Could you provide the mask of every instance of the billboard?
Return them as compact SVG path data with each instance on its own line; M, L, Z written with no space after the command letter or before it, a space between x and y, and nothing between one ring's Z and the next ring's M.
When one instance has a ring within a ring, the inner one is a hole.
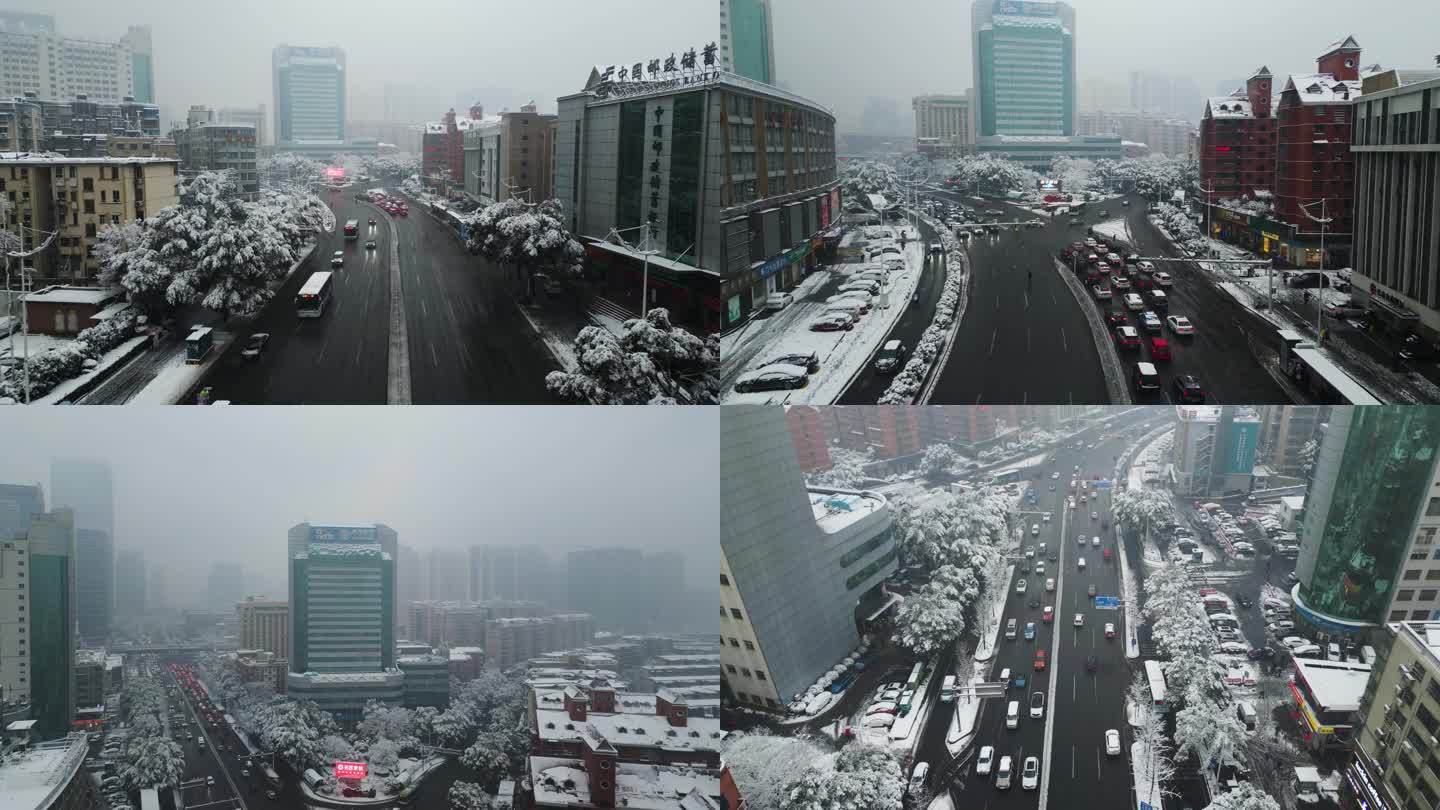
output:
M1258 421L1241 421L1237 420L1229 423L1226 440L1228 445L1225 454L1224 472L1228 474L1248 474L1253 471L1255 464L1255 455L1260 425Z
M360 780L366 778L367 766L365 762L358 762L336 761L334 768L335 777L339 780Z
M336 544L378 544L375 527L311 526L311 543Z
M342 167L327 167L325 170L326 178L332 181L343 181L345 178L345 169Z

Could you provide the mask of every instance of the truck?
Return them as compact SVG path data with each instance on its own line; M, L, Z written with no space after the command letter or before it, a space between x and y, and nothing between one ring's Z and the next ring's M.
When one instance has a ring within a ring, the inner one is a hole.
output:
M160 804L158 792L155 788L145 788L140 791L140 810L160 810Z

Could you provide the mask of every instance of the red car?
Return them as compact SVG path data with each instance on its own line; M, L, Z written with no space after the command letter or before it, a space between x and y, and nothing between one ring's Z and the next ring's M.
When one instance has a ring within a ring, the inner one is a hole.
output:
M1107 547L1103 549L1103 557L1106 562L1111 561L1111 549Z
M1054 611L1054 606L1045 606L1042 619L1045 623L1053 623Z
M1039 649L1036 654L1036 657L1034 661L1034 669L1038 671L1045 670L1046 668L1046 655L1044 649Z
M1168 343L1164 338L1156 337L1150 338L1150 353L1152 361L1167 361L1171 360L1171 352Z

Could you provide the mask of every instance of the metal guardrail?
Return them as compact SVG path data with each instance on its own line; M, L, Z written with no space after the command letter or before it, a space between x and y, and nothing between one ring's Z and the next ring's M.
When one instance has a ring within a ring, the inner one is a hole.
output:
M1060 261L1054 259L1054 265L1074 297L1081 306L1087 321L1098 353L1100 357L1108 394L1112 404L1128 405L1132 403L1118 355L1096 308L1090 304L1090 297L1071 271Z

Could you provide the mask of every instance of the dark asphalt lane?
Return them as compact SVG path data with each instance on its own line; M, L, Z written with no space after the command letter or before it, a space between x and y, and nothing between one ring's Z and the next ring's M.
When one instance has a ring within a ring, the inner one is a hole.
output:
M930 397L929 404L973 404L1006 403L1045 404L1104 403L1109 401L1099 359L1085 318L1051 260L1078 229L1067 227L1065 218L1043 219L1043 228L1012 230L973 237L967 244L971 273L968 305L958 329L948 361ZM1035 213L993 200L982 202L953 193L935 193L939 197L984 210L1003 210L1008 221L1036 219Z
M1099 595L1120 595L1119 562L1103 562L1103 545L1115 548L1113 537L1106 536L1088 514L1093 510L1102 517L1108 513L1108 492L1069 513L1064 504L1075 464L1085 479L1111 476L1115 460L1142 421L1153 421L1156 412L1140 412L1109 427L1111 438L1090 449L1057 449L1052 462L1042 466L1043 477L1030 483L1037 488L1037 504L1019 509L1026 526L1024 546L1044 544L1058 553L1058 562L1046 561L1047 574L1015 575L1027 581L1027 594L1017 594L1011 581L1003 620L1017 619L1017 640L1009 641L1001 635L988 677L996 681L1002 668L1028 679L1024 690L1010 689L1006 698L985 700L967 756L972 760L951 790L956 806L983 808L1034 807L1039 793L1021 790L1019 773L1025 756L1039 756L1042 770L1048 773L1047 807L1079 806L1076 797L1084 797L1083 806L1126 807L1132 803L1128 762L1129 731L1124 718L1124 692L1132 676L1125 654L1122 613L1093 609L1086 587L1095 583ZM1016 770L1015 785L1009 792L995 789L993 776L976 776L972 757L984 744L996 747L996 765L1001 756L1012 756ZM1046 713L1055 712L1050 751L1044 751L1045 719L1030 719L1028 700L1034 691L1046 692ZM1108 727L1121 730L1124 749L1120 758L1105 755L1103 733ZM940 759L944 731L927 730L922 750ZM1008 701L1020 701L1019 729L1004 728ZM1063 569L1056 594L1044 592L1045 580ZM1047 652L1047 671L1033 670L1037 649ZM1056 607L1055 624L1045 624L1042 619L1044 605ZM1092 654L1100 659L1097 673L1086 672L1085 659ZM1024 640L1025 623L1036 623L1036 640ZM1116 623L1117 638L1104 639L1104 623ZM1083 629L1072 626L1077 611L1086 617ZM1088 541L1081 553L1075 537L1083 533ZM1040 536L1031 537L1028 526L1039 523ZM1050 690L1050 668L1056 671L1056 690ZM1095 535L1102 535L1102 549L1090 545ZM1029 608L1029 599L1039 595L1041 607ZM1077 558L1084 555L1087 569L1080 573ZM1042 521L1045 510L1053 513L1050 523ZM1085 443L1096 444L1093 432Z
M385 404L387 396L390 231L377 215L377 226L372 231L364 223L376 209L355 202L349 191L325 192L336 217L336 231L322 236L308 259L277 292L271 306L235 338L236 346L217 362L204 383L212 388L212 398L229 400L237 404ZM321 318L298 318L293 302L296 294L313 272L330 269L330 258L334 250L344 250L345 264L335 272L331 300ZM272 336L261 358L245 362L238 350L255 332L267 332ZM350 218L360 219L363 232L358 240L346 241L343 236L343 223ZM377 241L377 250L365 250L364 241L373 236Z

